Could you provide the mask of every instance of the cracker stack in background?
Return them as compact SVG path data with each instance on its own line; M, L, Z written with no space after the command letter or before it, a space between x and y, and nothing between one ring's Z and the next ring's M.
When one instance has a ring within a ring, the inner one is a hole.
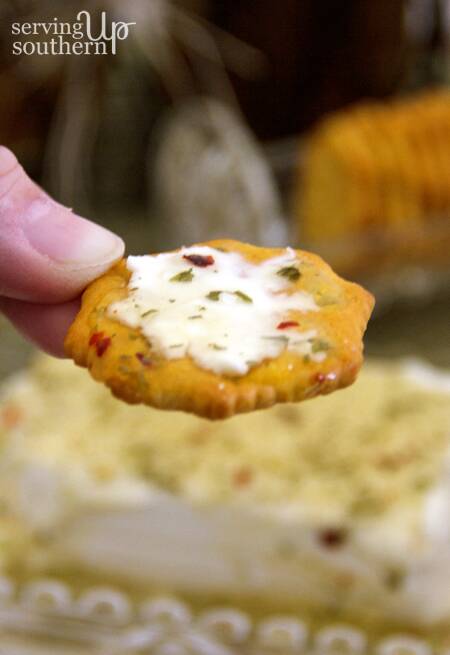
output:
M369 270L385 265L405 263L442 265L447 260L450 241L450 90L439 89L411 98L393 100L388 103L369 102L351 107L323 120L309 137L303 181L296 188L295 213L299 220L299 239L304 247L318 250L332 259L339 269L354 272Z

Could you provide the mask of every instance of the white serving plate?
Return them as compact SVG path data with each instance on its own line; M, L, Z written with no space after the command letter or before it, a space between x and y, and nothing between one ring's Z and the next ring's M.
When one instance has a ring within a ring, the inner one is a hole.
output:
M237 607L223 606L197 611L186 602L174 597L152 596L140 602L134 601L119 589L92 587L76 596L67 584L56 580L41 579L18 587L4 577L0 582L0 655L117 655L133 654L150 655L449 655L450 650L434 646L425 640L406 634L391 634L373 641L361 629L346 625L323 626L316 630L299 616L285 615L269 615L256 619Z

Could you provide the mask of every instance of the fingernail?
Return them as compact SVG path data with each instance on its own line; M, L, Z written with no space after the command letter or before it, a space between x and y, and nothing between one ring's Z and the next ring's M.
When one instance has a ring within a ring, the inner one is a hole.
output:
M93 266L111 264L122 256L124 249L123 241L119 237L108 230L79 216L47 197L42 197L31 202L25 211L23 227L26 238L32 247L41 254L46 256L55 262L67 268L78 269Z

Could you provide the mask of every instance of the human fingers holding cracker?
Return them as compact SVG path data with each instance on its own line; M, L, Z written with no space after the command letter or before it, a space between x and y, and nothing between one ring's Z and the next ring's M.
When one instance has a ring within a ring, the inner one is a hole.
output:
M302 400L346 386L354 380L362 362L362 336L373 305L373 299L362 287L340 279L320 257L293 249L265 249L229 240L202 243L168 253L119 260L125 247L116 235L78 216L49 197L40 187L30 180L11 152L0 146L0 309L26 336L48 352L62 356L64 352L109 386L115 395L131 403L144 403L164 409L179 409L210 418L221 418L282 402ZM81 310L78 298L85 287Z
M89 283L110 268L112 264L122 256L125 246L120 238L101 227L75 214L69 209L57 203L29 178L11 151L0 145L0 310L31 340L52 354L64 356L63 343L64 337L79 308L79 295Z

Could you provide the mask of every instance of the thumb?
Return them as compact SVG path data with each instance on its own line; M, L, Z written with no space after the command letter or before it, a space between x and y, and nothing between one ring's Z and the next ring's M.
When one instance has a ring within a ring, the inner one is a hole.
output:
M69 209L57 203L29 178L11 151L0 145L0 296L38 303L61 303L75 298L91 280L103 273L123 255L124 245L120 238L107 230L75 214Z

